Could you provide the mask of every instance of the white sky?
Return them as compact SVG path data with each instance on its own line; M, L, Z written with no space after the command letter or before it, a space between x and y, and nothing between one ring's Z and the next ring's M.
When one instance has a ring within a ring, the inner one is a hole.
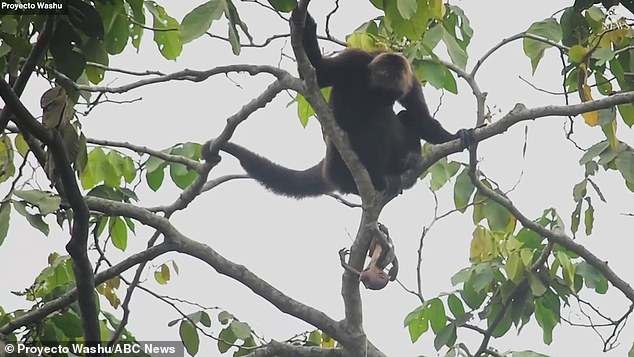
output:
M350 245L357 228L359 211L345 207L329 198L296 200L276 196L249 180L226 183L198 198L188 209L173 216L172 223L187 236L206 243L232 261L240 263L293 298L320 309L336 319L344 317L340 292L341 271L336 251ZM101 105L83 123L86 136L130 142L160 149L185 141L203 142L221 132L227 118L271 82L270 76L231 75L227 78L220 75L202 83L173 82L144 88L110 99L144 99L129 105ZM528 217L537 217L546 208L555 207L569 227L573 205L571 187L583 178L583 169L576 163L581 154L565 137L562 128L566 118L547 118L514 126L511 130L480 145L481 169L505 189L511 188L524 172L520 184L510 197ZM220 306L251 325L261 336L282 340L312 327L285 315L246 288L186 256L173 254L156 259L154 267L173 258L182 270L167 286L157 286L150 274L146 286L162 294L172 295L208 306ZM310 167L324 155L324 145L315 119L303 130L287 95L282 93L272 104L257 112L238 129L232 140L292 169ZM561 91L560 63L557 51L549 50L533 78L519 41L505 47L487 61L477 77L481 89L489 93L487 103L497 119L519 101L529 107L563 103L563 98L540 93L519 80L518 75L545 89ZM290 43L278 39L267 49L245 49L240 57L231 56L229 44L204 37L186 47L177 62L164 62L147 32L140 55L131 51L111 59L111 66L135 70L160 70L167 73L185 68L202 69L233 63L279 64L295 73L293 62L280 56L280 48L290 55ZM634 201L617 172L608 172L596 178L608 200L607 206L595 198L595 231L590 239L578 234L578 241L589 247L627 281L634 281L634 271L629 260L632 219L619 214L632 211ZM50 218L52 233L45 239L14 213L10 233L0 252L1 281L0 304L7 310L29 306L8 292L25 288L46 263L48 251L63 252L68 237ZM475 32L469 51L469 67L491 46L572 3L572 0L535 2L515 1L451 1L464 9ZM403 323L404 316L418 305L418 300L393 283L380 292L363 291L366 330L371 341L390 356L436 355L431 332L412 345ZM448 278L468 263L468 250L473 226L469 210L465 215L455 214L437 223L426 238L423 262L424 295L428 298L453 290ZM401 268L399 279L410 288L415 288L416 251L422 226L428 224L433 214L433 199L424 180L389 204L381 216L395 241ZM540 330L534 320L517 336L510 335L490 343L501 351L530 349L555 356L600 355L602 343L591 330L557 326L552 346L543 345ZM167 328L167 321L180 317L168 307L137 290L133 299L130 329L142 340L178 340L177 328ZM445 94L437 118L451 131L475 124L475 101L468 87L460 81L460 95ZM331 33L340 39L377 13L364 2L341 1L341 11L331 19ZM272 34L288 31L273 15L263 16L259 7L248 6L240 13L258 43ZM612 287L608 297L597 297L585 291L583 296L615 318L629 306L622 294ZM144 189L140 193L143 206L170 203L179 193L172 185L165 185L157 194ZM579 119L575 127L578 144L586 148L603 138L599 129L586 128ZM166 3L169 14L178 19L202 1L183 0ZM310 8L323 34L323 23L333 1L314 1ZM43 86L30 84L23 100L37 114ZM630 324L622 334L622 345L607 356L625 356L634 339L634 328ZM242 172L236 160L226 155L211 176ZM142 250L151 231L138 227L137 236L130 238L128 253ZM452 184L439 193L440 213L452 208ZM459 341L467 342L472 350L477 349L480 337L460 329ZM437 106L440 93L429 86L424 90L432 110ZM218 355L215 341L203 339L201 350L205 355ZM136 79L113 73L106 82L118 86ZM525 125L529 127L527 158L521 158ZM619 137L632 143L632 133L622 124ZM226 34L225 23L214 23L213 33ZM564 309L561 315L575 319L577 310ZM125 256L110 248L113 261ZM463 153L451 158L467 161ZM29 264L25 266L23 254L28 254ZM6 192L8 185L2 184L0 192Z

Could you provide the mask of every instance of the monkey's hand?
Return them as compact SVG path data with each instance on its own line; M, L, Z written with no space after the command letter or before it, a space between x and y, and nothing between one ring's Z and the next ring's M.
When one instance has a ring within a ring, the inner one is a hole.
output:
M463 147L463 148L468 149L471 145L475 143L474 134L475 130L474 128L470 128L468 129L460 129L456 134L456 135L460 140Z
M215 145L215 141L212 139L203 144L201 148L201 155L204 160L209 163L211 163L215 165L221 160L220 156L218 153L218 148L212 149Z
M311 16L309 12L306 12L305 20L304 25L304 30L305 32L310 31L311 33L315 33L316 31L317 26L315 21L313 17ZM296 9L292 11L291 18L293 20L297 19L298 14L297 9Z

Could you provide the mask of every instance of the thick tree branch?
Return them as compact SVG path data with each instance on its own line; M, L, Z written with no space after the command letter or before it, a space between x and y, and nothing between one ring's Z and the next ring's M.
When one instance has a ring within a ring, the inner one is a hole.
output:
M59 132L55 129L48 130L34 118L22 103L5 80L0 77L0 95L12 113L14 120L18 126L30 129L29 132L42 142L48 145L53 161L58 183L64 190L60 194L69 204L73 211L73 217L70 240L65 248L72 257L76 284L78 291L78 302L81 314L82 326L84 330L84 338L89 345L96 345L100 339L100 334L92 265L87 254L88 221L90 214L77 183L74 171L69 160L65 147Z
M342 357L346 356L341 349L331 349L314 346L312 347L297 346L273 340L266 345L256 349L251 353L246 356L251 357L263 357L286 356L317 357Z
M168 244L170 251L174 250L197 258L207 263L219 273L227 276L241 283L285 313L307 322L320 329L346 346L359 346L359 336L356 330L350 331L346 324L342 324L331 318L322 312L299 302L289 297L251 272L246 267L227 260L210 247L206 245L188 238L181 233L171 224L167 218L161 217L145 209L126 203L116 202L94 197L87 197L86 200L91 210L102 212L106 214L129 217L161 231L165 237L165 241L162 245ZM373 345L367 342L368 356L383 356ZM363 352L366 347L366 340L363 336Z
M548 106L532 108L527 108L522 104L517 103L513 109L499 120L489 125L474 130L473 138L475 142L480 142L495 136L504 132L514 125L522 121L533 120L540 118L556 116L575 116L586 112L609 108L616 105L634 102L634 91L631 92L619 93L609 97L577 104L557 106ZM460 140L455 140L442 144L434 145L433 149L421 160L417 163L415 168L404 175L402 180L407 184L412 184L417 180L421 173L425 171L438 160L448 155L462 151L463 147Z
M298 69L301 76L305 81L307 90L303 93L316 112L321 125L328 139L332 141L349 169L357 187L362 201L363 209L360 227L354 242L351 248L349 264L357 270L361 270L371 241L374 234L379 234L376 224L379 215L383 206L387 202L375 191L367 171L351 147L346 133L337 125L331 109L324 100L317 82L314 70L303 48L302 36L307 8L309 0L301 0L291 18L291 42L298 64ZM362 324L362 305L359 290L359 282L357 277L346 271L343 276L342 293L344 299L345 315L345 323L362 338L356 340L356 345L347 345L346 347L358 351L365 351L365 337Z

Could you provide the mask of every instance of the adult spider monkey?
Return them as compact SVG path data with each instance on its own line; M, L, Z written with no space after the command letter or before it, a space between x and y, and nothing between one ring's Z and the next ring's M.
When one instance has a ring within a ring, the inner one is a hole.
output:
M437 145L460 137L466 144L465 130L460 130L457 135L449 133L429 113L420 84L409 61L401 54L381 51L367 52L357 49L347 49L334 57L323 57L318 45L315 20L307 13L302 37L303 45L309 60L315 69L319 87L332 86L329 103L338 124L348 135L350 144L369 174L375 189L394 193L402 190L400 177L421 154L420 138ZM250 176L275 193L295 198L317 196L335 191L358 194L357 187L349 170L333 143L326 139L326 156L319 163L305 170L292 170L274 163L235 143L226 143L220 149L239 159L241 165ZM217 160L215 153L210 153L211 141L203 145L203 157L207 160ZM405 109L396 115L392 107L397 100Z

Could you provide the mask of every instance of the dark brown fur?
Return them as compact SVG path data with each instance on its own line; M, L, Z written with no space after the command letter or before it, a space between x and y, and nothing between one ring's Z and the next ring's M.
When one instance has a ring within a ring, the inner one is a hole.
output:
M348 135L351 146L368 171L374 186L377 190L400 190L400 176L407 168L413 156L420 156L421 151L420 140L423 139L431 143L442 143L459 137L448 132L430 115L419 83L408 60L400 54L385 52L370 53L357 49L347 49L334 57L323 57L318 46L315 23L311 16L307 15L303 37L303 44L308 57L315 70L320 87L332 86L329 103L338 124ZM220 149L236 157L249 175L275 193L296 198L319 196L336 190L343 193L358 193L354 180L334 144L326 140L327 149L325 158L316 165L303 171L284 168L234 143L229 143ZM396 100L407 109L396 115L393 109ZM209 143L203 147L203 156L210 160Z

